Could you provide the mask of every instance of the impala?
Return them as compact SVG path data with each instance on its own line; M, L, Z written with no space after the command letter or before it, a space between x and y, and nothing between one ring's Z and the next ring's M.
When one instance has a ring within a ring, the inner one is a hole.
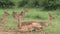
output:
M48 19L49 20L40 22L34 21L22 21L21 17L22 19L22 17L25 13L25 12L29 12L25 9L24 11L20 13L14 12L13 13L14 19L15 17L18 21L18 27L19 31L23 30L24 31L30 31L35 30L40 31L44 28L41 26L48 26L53 18L55 18L49 13L48 12L49 17L48 15ZM27 11L25 11L25 10L26 10Z

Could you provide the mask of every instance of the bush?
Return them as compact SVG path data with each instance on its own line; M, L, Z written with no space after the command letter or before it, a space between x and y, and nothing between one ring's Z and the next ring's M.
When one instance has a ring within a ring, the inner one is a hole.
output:
M12 1L8 0L0 0L0 7L3 8L10 8L14 6L15 5Z
M13 0L9 1L11 0L0 0L0 8L13 8L11 7L15 6L16 3L16 6L21 7L25 7L23 6L34 8L34 7L43 8L43 10L53 10L60 9L60 0L20 0L22 1L15 0L19 2L15 3L11 1ZM18 4L19 5L17 5L17 4Z
M23 0L18 2L18 7L24 7L27 3L28 5L28 0Z
M21 7L27 6L28 7L39 7L40 5L39 0L23 0L19 2L18 1L18 6Z
M19 1L18 4L19 7L24 7L25 6L30 7L34 8L32 7L37 7L41 8L42 6L43 10L56 10L57 8L60 9L60 0L21 0L23 1Z
M44 9L47 10L55 10L59 7L60 9L60 4L55 1L59 1L57 0L49 0L47 1L43 4Z

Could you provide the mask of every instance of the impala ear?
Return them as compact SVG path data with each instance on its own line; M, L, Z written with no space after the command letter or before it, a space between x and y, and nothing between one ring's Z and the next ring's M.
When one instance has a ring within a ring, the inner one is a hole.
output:
M13 11L12 16L15 17L15 15L18 13Z
M22 13L21 11L20 16L23 16L27 11L28 13L28 9L25 7L24 6Z
M23 10L20 14L20 16L23 16L24 14Z
M18 12L14 12L13 10L13 14L16 14Z

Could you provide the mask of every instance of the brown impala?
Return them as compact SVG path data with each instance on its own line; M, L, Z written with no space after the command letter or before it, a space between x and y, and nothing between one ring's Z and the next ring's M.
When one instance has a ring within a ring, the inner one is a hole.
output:
M54 18L49 12L48 14L49 16L47 21L43 22L45 21L41 22L33 21L22 21L21 17L22 19L22 16L26 13L24 12L28 12L27 11L25 8L24 11L19 14L20 13L14 12L13 13L14 19L15 17L18 21L18 28L20 32L21 30L24 31L29 31L36 30L41 31L42 29L43 24L44 26L48 26L53 18Z

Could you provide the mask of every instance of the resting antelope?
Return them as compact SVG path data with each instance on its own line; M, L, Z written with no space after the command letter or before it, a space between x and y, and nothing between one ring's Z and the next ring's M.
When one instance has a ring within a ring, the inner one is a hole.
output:
M16 16L14 17L18 19L18 25L19 29L26 30L27 31L36 29L34 30L41 30L43 25L46 26L48 26L53 18L54 18L49 12L48 16L49 14L48 21L42 22L30 21L23 21L22 23L21 19L23 14L24 16L24 12L19 14L15 12L14 16ZM19 16L19 17L18 18L18 16Z
M4 22L5 20L6 22L6 19L9 14L9 13L6 12L8 11L4 11L4 13L2 17L1 19L0 17L0 23Z
M22 22L21 20L22 15L24 15L24 11L22 14L22 11L19 15L17 12L13 12L14 19L15 18L17 18L18 20L18 28L21 30L25 31L29 31L33 30L33 26L38 26L41 27L40 24L36 23L38 25L35 25L35 22L33 21ZM34 23L34 24L33 25L33 23ZM20 18L20 19L19 19L19 18Z
M52 14L48 13L48 17L47 21L39 21L41 22L33 21L23 21L21 24L21 26L24 26L25 25L29 27L29 26L33 28L36 30L41 30L42 28L42 26L49 26L49 24L50 24L52 19L54 19L54 16ZM30 26L30 25L31 25L32 26Z
M47 21L39 22L42 26L49 26L49 25L54 18L55 18L52 14L48 13L48 17Z
M42 26L49 26L49 24L50 24L52 19L54 19L54 16L52 14L48 13L48 17L47 21L45 21L35 22L41 25L41 27L33 26L35 27L35 30L38 30L42 29ZM32 24L34 25L34 23ZM35 25L36 25L36 24L35 23Z

